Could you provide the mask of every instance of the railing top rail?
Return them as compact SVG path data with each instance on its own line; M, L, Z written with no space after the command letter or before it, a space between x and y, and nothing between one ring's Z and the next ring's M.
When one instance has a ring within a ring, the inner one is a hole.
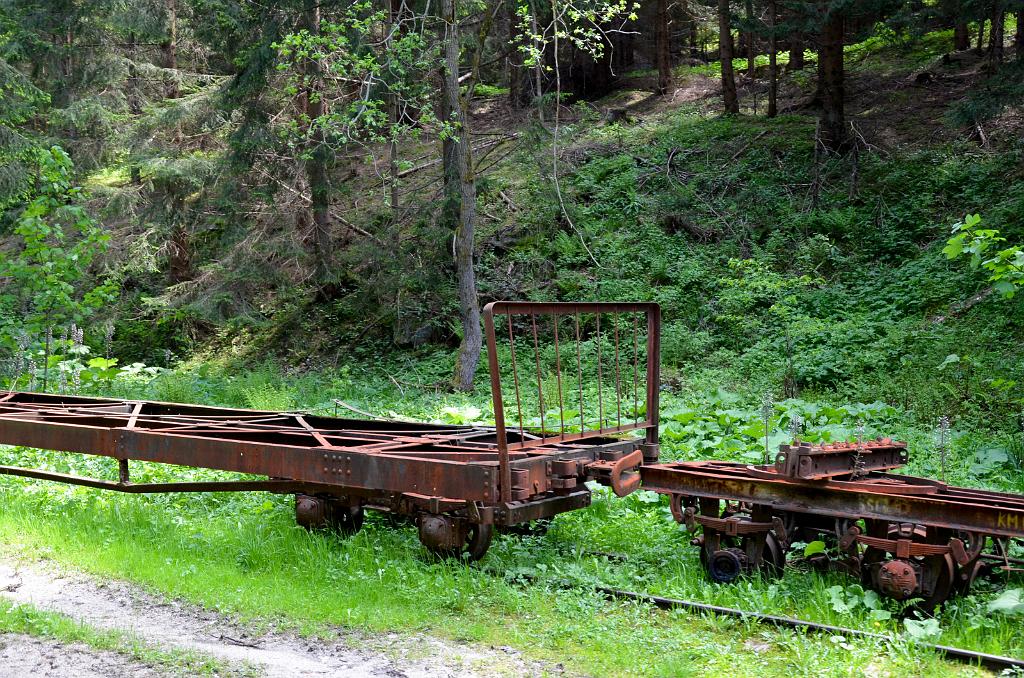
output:
M642 312L657 312L660 306L654 302L539 302L495 301L487 304L484 308L484 314L502 315L519 314L560 315L574 313L599 313Z

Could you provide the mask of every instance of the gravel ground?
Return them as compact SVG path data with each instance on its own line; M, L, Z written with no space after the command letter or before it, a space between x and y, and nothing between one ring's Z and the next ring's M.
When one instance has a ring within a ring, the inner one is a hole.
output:
M562 665L549 665L529 660L510 648L473 646L422 635L389 634L376 636L339 629L337 638L325 642L284 633L254 634L245 626L214 612L179 602L163 600L125 582L102 582L81 573L60 571L49 565L0 559L0 594L12 601L31 604L39 609L58 612L96 628L122 630L151 645L166 649L192 650L267 677L318 676L394 677L497 676L536 676L562 673ZM117 655L97 652L76 645L64 646L52 641L10 634L1 636L4 654L0 675L97 676L158 676L160 672Z
M45 676L49 678L106 678L112 676L131 678L157 678L168 674L160 670L134 661L116 653L98 651L81 645L66 645L56 641L17 634L0 634L0 676L5 677Z

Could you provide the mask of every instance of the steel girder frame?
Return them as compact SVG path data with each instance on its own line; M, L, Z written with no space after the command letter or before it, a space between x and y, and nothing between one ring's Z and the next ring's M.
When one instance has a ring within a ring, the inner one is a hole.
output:
M641 467L644 489L666 494L749 503L767 506L774 510L845 518L849 517L926 525L954 530L1014 538L1024 538L1024 496L947 486L941 483L904 476L877 473L877 479L891 478L893 490L888 492L882 487L872 490L859 482L805 481L782 478L772 479L752 474L748 466L718 462L684 462ZM900 486L909 487L911 493L896 492Z
M613 462L627 456L639 443L604 438L517 451L509 456L512 500L500 503L498 463L494 429L327 418L298 414L29 393L11 393L0 397L0 443L111 457L122 461L122 480L115 482L13 467L0 467L0 474L37 478L133 493L258 490L285 493L299 492L353 498L367 505L396 510L452 511L467 508L477 522L507 524L539 519L589 504L590 492L581 482L592 478L606 481ZM127 477L128 459L267 476L267 480L134 484Z

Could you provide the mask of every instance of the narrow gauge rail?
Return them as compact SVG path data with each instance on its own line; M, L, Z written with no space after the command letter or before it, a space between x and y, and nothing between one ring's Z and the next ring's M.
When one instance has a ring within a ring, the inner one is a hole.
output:
M629 600L646 603L663 610L681 609L723 617L730 617L780 628L804 629L808 632L883 640L889 639L886 635L862 630L817 623L795 618L760 613L690 601L604 587L595 587L597 592L610 598ZM948 646L919 642L919 646L941 653L945 658L968 664L981 666L996 671L1013 670L1018 671L1024 670L1024 660Z

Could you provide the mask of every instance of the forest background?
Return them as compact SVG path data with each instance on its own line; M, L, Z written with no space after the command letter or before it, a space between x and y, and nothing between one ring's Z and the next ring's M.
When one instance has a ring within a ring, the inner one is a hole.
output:
M458 423L492 420L480 347L480 307L496 299L658 301L663 309L663 434L667 458L761 458L766 427L781 441L798 416L805 436L827 440L850 437L858 426L911 440L914 472L1018 492L1024 487L1024 274L1024 51L1021 0L618 1L260 2L253 0L0 0L0 370L8 387L334 413L337 400L366 413ZM639 499L572 521L545 546L552 556L575 537L621 545L612 529L663 516ZM947 618L974 622L936 627L949 640L1020 655L1010 620L991 622L981 597ZM233 498L172 505L148 518L160 530L185 516L229 515L250 504ZM824 587L799 610L767 599L764 587L738 594L781 609L851 623ZM71 515L97 522L78 539L102 539L102 510L76 493ZM638 529L654 559L680 545L660 526ZM224 534L222 548L243 569L281 554L254 556ZM580 659L584 666L622 667L631 659L595 653ZM48 544L71 538L54 516ZM510 543L502 556L519 568L526 557ZM74 462L45 456L52 468L75 471ZM11 500L28 512L40 508L29 499ZM182 592L155 574L153 584Z

